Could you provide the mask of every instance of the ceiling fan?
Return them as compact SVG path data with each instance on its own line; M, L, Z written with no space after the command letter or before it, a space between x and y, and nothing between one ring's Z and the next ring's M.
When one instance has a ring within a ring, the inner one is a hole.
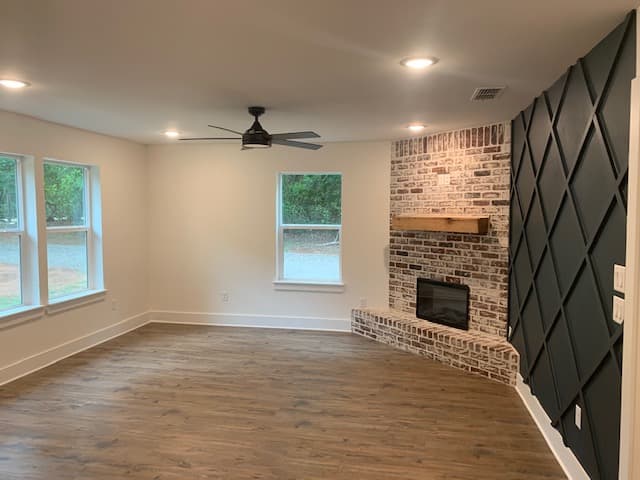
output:
M319 138L318 134L312 131L292 132L287 133L269 134L260 124L258 117L265 113L265 107L253 106L248 108L248 113L254 117L254 121L250 128L244 133L219 126L209 125L209 127L233 133L241 137L213 137L191 138L179 138L183 141L214 140L235 140L240 139L242 143L242 150L258 148L268 148L275 144L285 146L315 150L320 149L322 145L304 142L292 141L296 139Z

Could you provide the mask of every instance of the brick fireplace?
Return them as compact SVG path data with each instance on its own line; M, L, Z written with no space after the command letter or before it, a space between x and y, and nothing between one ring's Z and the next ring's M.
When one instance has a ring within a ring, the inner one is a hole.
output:
M509 209L510 169L510 126L506 122L398 141L392 144L390 202L392 216L414 214L455 215L480 215L490 217L487 234L455 233L390 229L389 280L389 311L353 310L352 329L355 333L509 384L514 384L518 365L518 355L507 341ZM418 278L463 285L469 287L469 331L463 331L416 318L416 287Z

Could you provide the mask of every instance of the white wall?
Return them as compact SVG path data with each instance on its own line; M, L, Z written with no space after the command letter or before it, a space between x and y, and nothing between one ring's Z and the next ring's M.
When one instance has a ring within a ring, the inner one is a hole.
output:
M238 145L187 144L149 146L150 242L150 298L153 309L159 311L312 317L347 319L361 297L367 297L369 306L387 306L387 256L389 212L389 142L332 143L317 151L312 151L275 147L269 150L240 151ZM339 172L343 173L343 277L346 287L344 293L289 292L273 290L275 255L276 182L278 171ZM229 303L222 303L221 291L229 292ZM166 320L176 320L179 316L164 316Z
M94 165L100 168L102 191L104 269L107 297L101 301L21 323L0 323L0 384L92 344L144 323L149 317L146 312L191 312L271 316L262 319L267 326L282 317L309 317L348 320L350 310L365 296L370 306L384 307L387 303L387 275L386 252L388 237L389 142L330 144L315 152L274 148L268 151L240 152L237 145L166 145L149 147L0 110L0 152L30 155L39 163L46 157ZM273 284L275 264L275 202L277 173L283 171L330 171L343 173L343 275L346 286L344 293L274 291ZM185 318L159 313L159 320L181 320ZM223 304L218 292L228 291L230 301ZM112 310L112 300L117 300L118 310Z
M12 326L0 325L0 384L7 366L102 329L108 329L122 320L148 311L147 270L147 190L146 147L130 142L42 121L24 116L0 111L0 151L34 156L38 162L47 157L99 166L102 186L104 274L108 294L104 301ZM112 311L112 298L118 301L118 310Z

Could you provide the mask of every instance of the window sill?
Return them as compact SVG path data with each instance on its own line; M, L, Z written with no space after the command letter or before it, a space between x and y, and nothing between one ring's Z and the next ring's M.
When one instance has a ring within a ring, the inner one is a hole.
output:
M100 290L90 290L81 292L77 294L67 296L58 298L51 302L46 308L46 312L48 315L52 315L98 302L103 301L107 292L106 290L102 289Z
M40 318L44 315L45 307L40 305L33 306L32 304L28 306L23 306L0 312L0 328L5 328L20 323L26 322Z
M275 290L284 291L318 292L331 293L341 293L345 291L345 285L341 282L310 282L298 281L276 280L273 283Z

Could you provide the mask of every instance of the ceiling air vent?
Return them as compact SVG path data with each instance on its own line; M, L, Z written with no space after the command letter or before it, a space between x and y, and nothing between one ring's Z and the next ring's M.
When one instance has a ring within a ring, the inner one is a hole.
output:
M471 98L472 101L481 101L492 100L498 98L504 91L505 87L482 87L476 89L473 94Z

